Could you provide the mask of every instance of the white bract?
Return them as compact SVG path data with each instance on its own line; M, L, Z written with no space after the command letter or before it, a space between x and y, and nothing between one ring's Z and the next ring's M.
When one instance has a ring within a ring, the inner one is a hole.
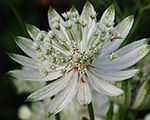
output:
M12 59L16 61L22 65L30 68L32 70L14 70L9 72L10 75L19 78L26 80L43 82L44 81L50 81L51 83L28 96L27 101L36 101L55 96L48 106L48 112L49 116L53 115L59 112L67 106L73 99L77 94L77 98L80 104L84 106L88 104L92 101L92 96L89 84L98 92L106 95L113 96L117 96L123 94L122 90L114 86L109 82L114 81L119 81L127 79L133 76L139 72L139 69L129 70L123 70L133 65L137 62L147 54L149 50L148 39L143 39L132 43L118 50L117 50L128 34L132 26L133 22L133 15L126 18L116 26L114 26L114 20L115 14L114 5L111 5L103 14L99 22L96 19L96 13L91 3L87 2L86 3L80 16L78 12L75 7L72 7L69 12L61 14L65 18L62 18L54 9L50 8L48 12L48 19L51 30L47 32L39 30L37 27L27 24L26 26L27 30L33 41L29 39L22 37L15 37L15 40L18 45L29 57L18 55L11 53L9 54Z

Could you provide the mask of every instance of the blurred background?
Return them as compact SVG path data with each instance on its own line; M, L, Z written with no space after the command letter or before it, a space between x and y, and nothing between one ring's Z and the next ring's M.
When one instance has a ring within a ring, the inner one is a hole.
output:
M9 70L20 68L19 64L15 62L8 57L7 52L11 52L15 53L24 54L15 43L12 36L20 36L29 37L24 26L24 23L28 23L34 25L42 30L46 30L46 31L50 29L48 24L47 15L48 10L51 5L57 12L62 13L68 11L73 4L78 10L81 13L83 7L86 1L87 0L1 0L0 3L0 60L0 120L19 120L18 115L18 109L21 105L26 104L31 104L29 103L24 103L25 99L31 93L27 92L18 93L16 88L14 84L15 79L11 78L10 76L6 75ZM134 24L130 33L125 41L122 46L139 39L144 38L150 38L150 0L88 0L94 5L95 9L98 14L98 20L106 8L110 6L112 3L115 5L116 13L116 17L115 24L118 23L126 17L130 15L134 15L135 20ZM144 114L148 111L143 111L142 114Z

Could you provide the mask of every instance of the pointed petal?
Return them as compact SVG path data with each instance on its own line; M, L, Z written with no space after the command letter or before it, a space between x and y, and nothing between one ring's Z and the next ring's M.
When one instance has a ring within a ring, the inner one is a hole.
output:
M32 25L28 24L26 24L26 28L31 38L36 41L36 38L40 31L41 30L36 27Z
M90 2L86 2L84 6L83 10L80 17L82 18L80 19L83 19L87 21L88 28L90 25L90 23L92 19L92 17L95 17L94 20L96 17L96 13L93 6Z
M78 88L79 86L78 91L77 97L80 104L85 106L86 105L87 105L91 102L92 98L91 90L90 90L87 80L86 76L84 75L82 76L81 74L79 84Z
M15 61L19 63L24 66L35 69L40 69L44 68L44 65L41 63L35 60L28 57L23 56L21 55L10 53L7 54Z
M59 76L63 76L62 75L61 71L52 72L50 73L46 73L45 77L44 75L39 72L41 71L27 70L12 70L14 71L9 71L8 74L16 78L23 79L23 80L36 81L42 82L45 81L51 81L55 79L61 77Z
M71 79L73 75L73 71L72 71L65 76L60 78L61 79L56 80L48 85L42 88L31 94L27 97L27 101L36 101L40 100L45 99L54 95L55 95L62 90L68 85L68 83Z
M148 43L149 39L145 38L131 43L130 44L123 47L116 51L117 55L119 51L120 55L123 54L125 54L139 47ZM94 62L95 63L99 63L107 60L105 59L108 59L109 55L110 54L103 56L102 57L98 57Z
M145 56L149 51L150 47L145 43L149 40L146 39L144 40L140 40L142 41L135 42L126 46L119 50L115 53L118 57L116 61L112 61L109 59L109 55L105 56L103 60L103 56L101 60L94 61L96 62L91 65L101 69L108 70L119 70L127 68L133 65ZM137 45L134 44L138 43L137 44Z
M105 47L103 53L99 56L103 56L114 51L119 48L119 47L122 43L128 34L133 24L133 16L130 16L126 18L117 25L114 30L121 34L121 39L117 39L112 42L107 46Z
M92 34L94 30L96 23L96 13L93 6L90 2L86 2L86 4L85 4L82 12L80 18L86 21L87 22L87 26L82 29L82 35L83 33L81 44L81 51L85 51L87 46L86 46L90 37ZM93 16L94 18L95 19L92 18Z
M139 73L140 70L138 69L131 70L121 71L103 71L96 68L90 67L89 70L91 73L97 77L102 80L111 81L121 81L132 77Z
M78 17L79 15L79 13L77 9L76 9L73 5L70 10L70 12L71 14L76 13Z
M72 79L66 88L53 99L50 103L48 107L48 113L50 116L56 114L66 107L67 105L71 103L76 94L77 90L76 85L77 87L78 73L79 72L75 72Z
M148 80L144 82L141 86L137 93L137 94L133 103L132 109L136 109L140 107L144 101L147 95L149 90L149 86L150 80Z
M53 18L57 17L58 18L60 19L60 23L64 23L64 21L60 15L51 7L50 6L48 13L48 22L51 29L55 34L61 38L62 36L60 32L52 27L53 21L52 23Z
M100 79L95 76L89 71L87 71L87 73L89 80L93 87L96 91L106 95L113 96L117 96L122 94L124 92L122 90L104 81Z
M36 51L32 49L32 47L33 41L29 39L22 37L15 37L15 41L20 48L29 56L35 59L36 59Z
M111 6L106 9L101 18L99 24L108 24L109 22L109 24L113 25L114 20L115 16L115 9L113 3Z

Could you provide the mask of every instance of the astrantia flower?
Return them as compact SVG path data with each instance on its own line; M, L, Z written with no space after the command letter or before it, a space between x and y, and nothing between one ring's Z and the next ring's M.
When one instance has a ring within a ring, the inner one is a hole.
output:
M73 6L69 12L62 14L63 18L53 9L51 7L48 12L48 19L51 30L47 32L40 30L34 26L30 25L26 25L28 32L33 40L21 37L15 37L16 42L18 45L29 57L27 57L15 54L9 54L12 59L23 65L32 69L33 70L18 70L10 71L9 74L17 78L20 78L26 80L43 82L41 81L50 81L51 83L45 87L35 92L28 96L27 101L36 101L44 99L53 96L55 96L48 106L48 111L49 115L52 115L58 113L70 103L76 95L78 100L81 105L86 105L90 103L92 99L92 96L89 84L97 91L100 93L111 96L116 96L124 93L122 90L110 84L111 81L120 81L131 77L138 73L139 69L131 70L123 70L133 65L134 64L147 54L149 50L149 46L147 45L148 39L143 39L133 43L124 47L119 50L117 50L128 34L132 26L133 22L133 15L126 18L120 23L114 27L114 18L115 14L114 5L111 5L104 13L101 18L99 22L96 19L96 13L92 5L87 1L80 16L78 12Z

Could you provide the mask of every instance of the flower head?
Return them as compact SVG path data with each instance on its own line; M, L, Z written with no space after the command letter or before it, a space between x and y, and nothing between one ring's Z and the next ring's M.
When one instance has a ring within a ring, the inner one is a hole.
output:
M36 101L44 99L53 96L55 96L53 100L49 103L48 112L50 116L59 112L69 104L73 99L77 95L78 102L82 105L86 105L90 103L92 99L92 96L89 84L97 91L100 93L111 96L116 96L124 93L122 90L112 85L110 81L119 81L127 79L133 76L138 73L139 69L129 70L122 70L131 66L137 62L147 54L149 50L149 46L147 45L148 39L143 39L128 45L118 50L117 50L128 34L132 26L133 22L133 15L126 18L116 26L114 28L114 18L115 14L114 5L111 5L103 14L99 22L97 21L96 17L96 13L91 3L87 2L86 3L80 16L78 12L75 7L72 7L69 12L62 14L63 18L52 8L49 9L48 14L48 19L51 30L47 32L39 30L37 27L27 24L26 26L27 30L33 41L29 39L22 37L15 37L16 42L18 45L29 57L19 55L10 53L10 57L19 63L27 67L31 68L31 70L14 70L9 72L9 74L17 78L20 78L26 80L43 82L41 81L51 81L51 83L28 96L27 101Z

